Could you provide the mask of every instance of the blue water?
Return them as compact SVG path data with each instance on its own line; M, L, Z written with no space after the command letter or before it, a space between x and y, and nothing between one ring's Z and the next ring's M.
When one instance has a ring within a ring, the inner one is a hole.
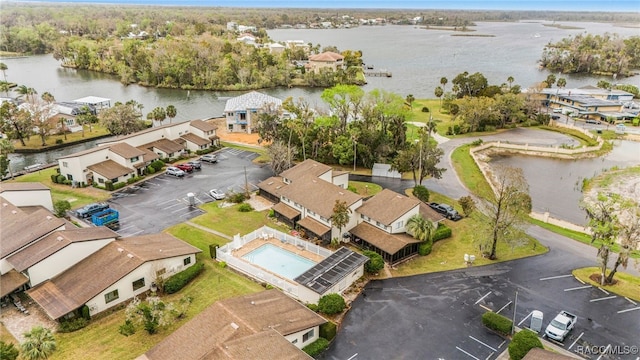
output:
M266 244L241 257L252 263L279 275L292 280L315 265L316 263L308 259L286 250L270 244Z
M170 6L230 7L269 8L314 8L337 9L447 9L474 10L545 10L568 11L603 11L607 12L624 11L640 11L640 6L638 0L622 0L612 1L590 0L586 1L564 0L544 0L528 1L494 0L481 1L475 0L357 0L230 0L50 0L46 1L38 0L21 0L21 2L39 2L80 3Z

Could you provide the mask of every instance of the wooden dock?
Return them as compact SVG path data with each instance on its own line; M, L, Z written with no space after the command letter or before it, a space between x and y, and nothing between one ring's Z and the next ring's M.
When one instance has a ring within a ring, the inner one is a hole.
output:
M389 71L382 69L384 70L365 70L364 73L365 76L382 77L392 77L392 73Z

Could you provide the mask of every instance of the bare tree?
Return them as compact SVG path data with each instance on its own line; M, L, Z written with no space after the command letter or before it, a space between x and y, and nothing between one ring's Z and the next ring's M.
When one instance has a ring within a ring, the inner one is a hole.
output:
M295 157L297 151L296 147L290 147L280 141L277 141L268 146L268 153L271 159L271 166L273 171L277 175L290 168L294 165L291 160Z
M496 251L498 241L505 241L513 244L516 237L522 236L522 232L518 230L526 221L526 216L531 212L531 199L528 192L528 184L523 174L522 169L505 166L495 166L493 175L494 195L488 202L487 206L489 219L488 224L490 236L490 250L487 255L489 259L496 259Z
M619 216L619 233L620 251L613 267L606 280L607 283L612 283L615 275L620 265L626 269L628 264L630 252L638 247L640 243L640 207L638 203L633 201L629 201L625 205Z

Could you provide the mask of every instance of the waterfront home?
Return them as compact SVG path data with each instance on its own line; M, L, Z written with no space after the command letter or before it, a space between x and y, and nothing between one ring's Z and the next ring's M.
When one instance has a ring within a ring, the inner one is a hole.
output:
M167 337L144 354L135 359L140 360L221 359L273 359L308 360L313 359L300 349L318 340L320 333L320 327L326 320L303 305L290 298L277 289L272 289L248 295L217 301Z
M160 158L173 158L178 157L188 150L194 152L207 149L219 145L219 138L216 134L216 127L210 123L202 120L195 120L188 122L184 122L149 128L129 135L117 137L96 147L58 158L60 173L68 180L81 184L90 185L96 182L102 186L108 181L112 183L125 182L131 178L145 174L145 169L151 162Z
M633 94L620 90L611 89L613 90L599 88L591 86L571 89L557 88L546 88L541 91L539 97L543 104L550 109L577 117L605 121L609 119L622 120L627 120L636 117L638 114L624 107L625 103L633 100Z
M258 119L259 114L265 112L270 111L281 112L282 100L256 91L253 91L240 96L231 98L226 101L224 111L224 115L226 119L227 130L230 132L241 132L252 133L255 129Z
M334 71L338 69L342 69L345 67L344 58L342 55L337 53L328 51L318 54L309 56L309 61L306 66L308 70L318 73L323 69L329 69Z

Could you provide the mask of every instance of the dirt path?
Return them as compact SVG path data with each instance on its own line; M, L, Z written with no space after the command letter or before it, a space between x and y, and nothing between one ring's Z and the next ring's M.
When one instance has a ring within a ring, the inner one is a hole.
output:
M247 134L245 133L229 133L227 130L226 122L225 118L217 118L210 121L217 126L216 135L219 136L221 141L237 142L252 145L260 145L260 137L258 133Z

